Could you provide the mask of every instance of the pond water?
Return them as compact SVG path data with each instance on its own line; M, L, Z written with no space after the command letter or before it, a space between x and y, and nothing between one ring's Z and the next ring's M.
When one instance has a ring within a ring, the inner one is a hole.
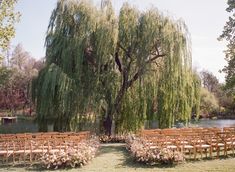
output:
M38 130L37 124L34 123L33 120L28 120L20 119L16 119L18 120L14 123L12 123L2 124L0 120L0 134L13 133L11 134L15 133L18 133L37 132Z
M201 119L198 121L192 121L189 126L194 127L220 127L218 128L227 127L235 127L235 119L219 119L215 120L207 119Z
M0 132L1 134L10 133L18 133L33 132L37 132L38 130L37 124L35 124L32 120L28 120L18 119L16 123L5 124L1 124L0 122ZM202 119L198 121L192 121L189 126L192 127L220 127L218 128L227 127L231 127L231 126L235 127L235 119L231 120L227 119L220 119L216 120L206 119Z

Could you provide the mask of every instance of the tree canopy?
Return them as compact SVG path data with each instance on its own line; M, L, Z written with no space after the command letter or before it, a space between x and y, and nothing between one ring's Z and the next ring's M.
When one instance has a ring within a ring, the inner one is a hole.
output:
M9 56L8 64L6 64L1 68L0 69L0 109L3 110L8 110L13 111L17 109L23 109L28 107L32 105L30 98L30 83L31 85L32 78L36 77L38 72L41 68L42 64L41 60L37 61L33 58L31 56L28 52L24 50L23 46L20 44L18 44L13 51L13 52L10 58Z
M33 97L37 107L37 119L40 129L46 131L48 124L53 125L55 130L62 131L75 130L77 122L89 117L91 121L99 121L107 134L111 134L111 129L115 128L116 132L134 131L142 127L146 119L157 119L161 128L172 126L177 119L187 122L191 117L192 108L198 109L199 82L191 70L191 51L189 34L186 25L181 21L176 21L169 17L162 14L155 8L142 12L126 3L121 7L119 15L116 16L110 0L103 0L100 7L94 6L90 1L80 0L59 0L51 15L46 38L46 66L41 70L37 79L33 83Z
M218 100L215 95L205 88L201 88L201 106L200 108L204 116L205 115L209 115L214 112L218 111L219 107Z
M212 75L214 74L208 71L204 70L200 73L201 75L203 87L210 91L210 92L214 92L215 93L219 86L219 82L217 78L215 77L217 76Z
M225 39L228 43L227 45L227 49L225 52L226 57L225 60L229 63L223 68L223 72L225 72L226 76L226 85L228 89L234 88L235 84L235 44L235 35L234 31L235 27L235 1L233 0L227 0L228 6L226 10L227 12L231 13L228 20L225 25L222 33L219 38L219 40Z
M14 28L15 23L19 21L20 14L19 13L14 11L15 5L17 2L17 0L1 0L0 3L0 65L3 58L5 56L3 55L5 51L9 48L11 38L13 38L15 34L15 26Z

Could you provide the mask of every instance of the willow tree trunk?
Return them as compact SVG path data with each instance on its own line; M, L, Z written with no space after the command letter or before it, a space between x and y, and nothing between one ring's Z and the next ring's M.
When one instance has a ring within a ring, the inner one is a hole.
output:
M116 119L115 116L115 115L118 116L120 112L121 108L121 102L126 92L129 87L127 84L123 83L115 99L114 103L109 105L107 115L104 121L104 124L105 134L110 136L111 135L116 133L112 133L112 128L114 124L115 126L115 120L112 119Z
M70 121L71 122L69 119L65 119L62 117L60 118L58 118L58 119L54 121L54 123L53 127L54 131L64 132L71 131Z
M108 114L104 121L104 125L103 123L105 131L105 135L111 136L112 132L111 134L112 127L112 123L111 114Z

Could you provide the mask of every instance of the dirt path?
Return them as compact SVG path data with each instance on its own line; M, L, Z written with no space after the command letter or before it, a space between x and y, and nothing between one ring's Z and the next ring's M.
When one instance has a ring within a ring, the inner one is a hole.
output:
M90 163L85 166L81 168L72 169L58 170L51 170L50 172L54 171L59 172L57 171L76 172L183 172L181 171L194 172L234 172L235 170L235 158L220 159L214 160L202 160L194 162L188 162L174 166L155 166L153 167L139 164L133 161L129 154L126 150L124 144L102 144L100 150L98 154ZM33 167L1 167L0 163L0 172L11 171L17 172L30 171L41 171L40 169ZM46 171L48 170L44 170L44 172Z

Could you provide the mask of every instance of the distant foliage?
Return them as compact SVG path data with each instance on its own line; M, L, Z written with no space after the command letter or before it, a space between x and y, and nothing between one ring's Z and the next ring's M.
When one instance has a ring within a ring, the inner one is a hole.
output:
M224 67L222 71L226 74L226 85L227 89L232 89L234 93L235 79L235 50L234 52L235 46L235 31L234 33L235 25L235 1L233 0L228 0L227 2L228 6L226 10L228 12L232 15L229 16L229 18L224 27L224 29L222 33L219 38L219 40L225 40L229 43L227 45L227 49L225 52L226 57L225 60L226 60L228 64Z
M9 63L0 68L0 108L2 110L11 110L13 111L17 109L23 109L27 107L30 107L30 103L32 105L30 97L30 84L33 78L37 76L38 72L42 67L43 65L42 61L36 61L28 52L24 50L21 44L19 44L14 49L11 57L9 57Z
M1 66L1 60L5 57L4 52L8 49L10 44L10 40L15 36L15 24L19 21L20 13L15 11L15 4L16 4L18 0L1 0L0 3L0 68Z
M214 74L208 71L205 70L200 73L201 75L201 76L203 87L207 89L207 90L211 92L216 93L217 90L219 86L219 82L217 78L215 77L217 76L212 75Z
M208 115L219 110L219 104L218 100L213 93L209 92L207 89L203 88L201 88L201 100L200 104L201 112Z

